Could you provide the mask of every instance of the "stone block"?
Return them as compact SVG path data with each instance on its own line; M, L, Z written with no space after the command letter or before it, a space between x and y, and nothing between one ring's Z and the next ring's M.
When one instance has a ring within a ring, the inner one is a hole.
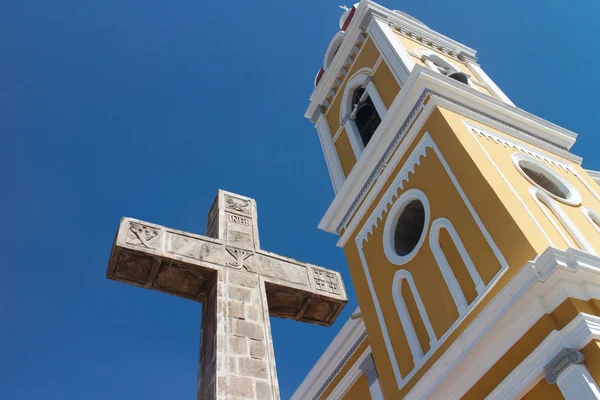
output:
M230 351L234 354L240 355L244 355L248 354L248 341L246 338L242 337L235 336L231 336L230 338L229 336L229 345Z
M233 376L229 378L229 383L226 388L224 393L230 396L238 396L242 398L253 399L255 398L254 380L244 377ZM219 388L220 393L222 388Z
M265 343L261 341L250 341L250 355L252 358L261 359L266 359L267 354L266 347Z
M228 271L229 275L229 283L231 284L248 288L258 288L258 275L250 273L231 269Z
M260 317L259 310L259 306L249 304L245 306L246 308L246 313L245 318L250 321L259 321L259 315Z
M253 301L253 296L254 290L249 289L247 288L235 287L229 286L228 291L229 299L234 300L241 301L239 302L249 303Z
M265 336L264 331L262 324L259 324L242 320L233 320L233 335L240 336L256 340L264 340Z
M249 377L264 379L268 378L267 368L267 364L265 360L261 360L249 358L239 358L239 374Z
M257 399L270 399L272 398L272 394L271 385L267 382L259 381L255 382L256 386L255 390L257 397Z
M243 303L236 301L228 301L227 304L228 313L228 317L239 319L245 319L244 303Z

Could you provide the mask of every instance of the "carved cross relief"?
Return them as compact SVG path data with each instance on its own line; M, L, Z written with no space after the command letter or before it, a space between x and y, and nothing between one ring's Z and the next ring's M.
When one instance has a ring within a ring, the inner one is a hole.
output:
M334 322L347 301L346 293L339 273L264 251L260 248L258 235L256 203L253 199L220 190L207 217L207 236L196 235L129 218L121 220L110 258L107 273L108 278L202 302L203 306L198 387L198 399L225 399L237 397L264 399L279 399L279 394L270 326L270 316L274 316L328 326Z

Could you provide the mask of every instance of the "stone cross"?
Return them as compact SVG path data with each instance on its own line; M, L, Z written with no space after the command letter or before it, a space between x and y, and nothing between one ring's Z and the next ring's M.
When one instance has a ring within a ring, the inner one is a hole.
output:
M262 250L259 244L256 203L253 199L220 190L207 217L207 237L176 230L129 218L122 218L113 246L107 270L107 278L167 293L203 303L199 370L197 398L205 400L214 399L280 399L270 327L270 315L299 321L328 326L334 322L347 301L346 293L339 273Z

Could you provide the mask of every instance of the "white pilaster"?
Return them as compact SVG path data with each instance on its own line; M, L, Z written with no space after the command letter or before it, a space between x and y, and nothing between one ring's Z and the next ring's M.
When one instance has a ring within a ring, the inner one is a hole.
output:
M596 400L600 399L600 389L583 363L586 356L576 349L566 348L559 352L545 368L544 367L547 382L551 384L556 383L566 400Z
M369 354L360 366L361 370L366 377L369 386L369 390L371 395L371 399L376 400L383 400L383 396L381 388L378 377L378 375L373 359L372 354Z
M327 121L322 112L315 124L316 129L317 129L329 172L333 187L336 193L340 190L345 180L345 176L339 159Z
M557 384L566 400L577 400L600 399L600 389L590 374L587 368L582 364L571 364L558 376Z

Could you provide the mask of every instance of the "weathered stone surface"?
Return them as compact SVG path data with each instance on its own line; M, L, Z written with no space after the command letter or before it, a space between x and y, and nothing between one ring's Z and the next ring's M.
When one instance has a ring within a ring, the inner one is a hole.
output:
M265 360L256 359L252 358L239 358L239 371L242 375L251 377L256 378L266 379L268 377L267 368L267 364Z
M262 359L266 359L267 355L266 347L264 343L261 341L249 341L250 347L250 357L253 358Z
M207 237L179 231L153 224L128 218L122 219L113 247L107 271L108 278L202 302L203 308L198 385L198 399L279 399L279 394L269 319L270 315L324 325L331 325L348 300L339 273L260 250L255 201L235 194L219 191L207 218Z

